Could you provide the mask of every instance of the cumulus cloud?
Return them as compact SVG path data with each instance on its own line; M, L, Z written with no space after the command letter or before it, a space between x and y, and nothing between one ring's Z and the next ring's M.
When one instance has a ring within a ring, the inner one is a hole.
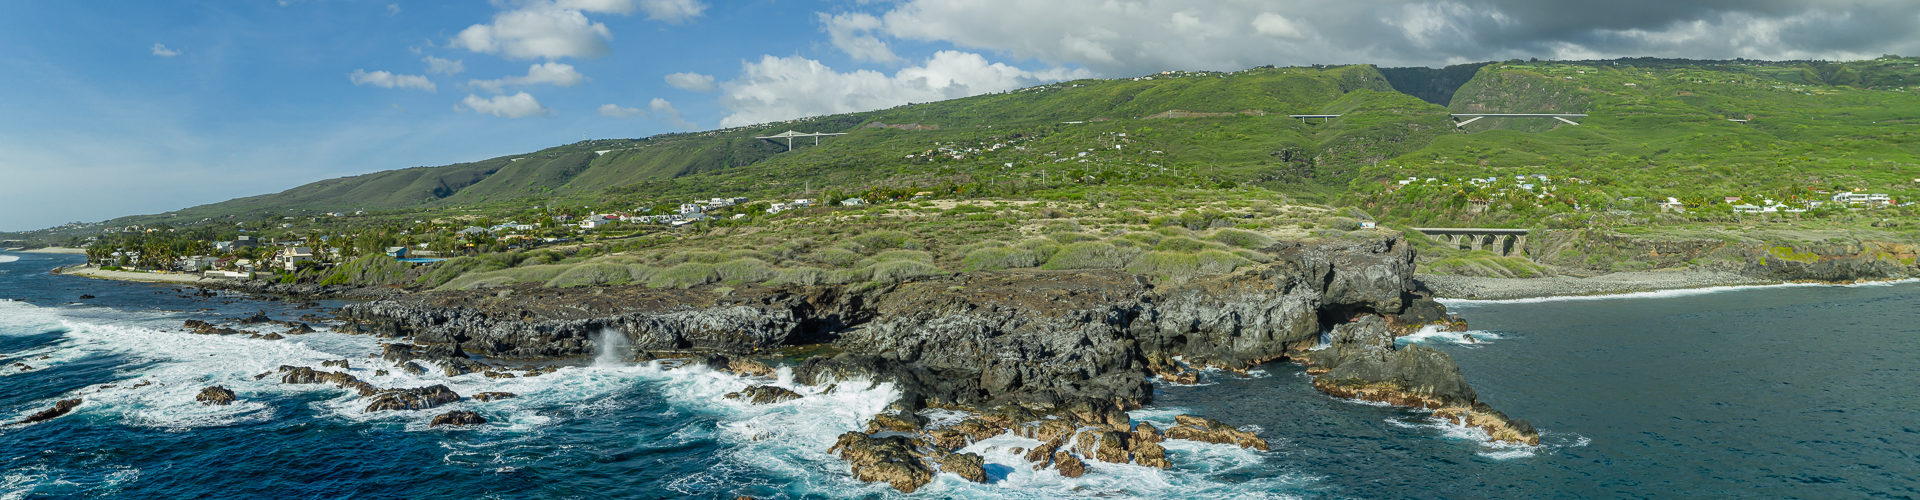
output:
M1000 63L990 62L979 54L957 51L939 51L920 65L904 68L891 75L871 70L837 71L815 60L799 57L763 56L761 60L744 64L739 78L722 85L721 105L731 113L722 120L722 126L736 126L808 116L873 110L914 102L926 102L1012 89L1048 82L1090 76L1085 70L1054 69L1030 71Z
M640 0L640 6L647 14L649 19L674 24L680 24L702 15L706 8L705 4L697 0Z
M488 80L470 80L467 85L499 93L504 87L548 84L564 87L570 87L584 81L585 77L570 65L562 63L549 62L530 65L527 75Z
M427 56L422 61L428 64L428 73L432 74L449 75L454 75L465 71L463 60L450 60L431 56Z
M1081 66L1110 77L1143 74L1168 69L1231 70L1266 64L1371 63L1382 65L1433 65L1514 58L1659 56L1704 58L1837 59L1920 52L1919 15L1907 0L1772 0L1720 1L1624 0L1597 2L1586 0L1281 0L1262 2L1209 2L1201 9L1189 0L1135 0L1119 4L1105 0L975 0L967 2L903 0L881 5L875 13L822 16L820 23L835 46L853 56L895 40L952 44L957 47L1061 66ZM863 20L862 14L879 18L877 27Z
M659 117L674 127L683 130L697 130L698 126L685 118L668 100L656 97L650 101L649 108L652 114Z
M487 54L498 54L517 59L555 59L564 57L585 58L606 55L611 32L604 23L594 22L587 18L581 9L565 8L549 3L536 3L517 9L497 13L489 24L472 25L455 35L450 42L452 46Z
M696 92L708 92L716 90L715 77L708 75L689 72L667 74L664 78L665 82L670 86L678 89Z
M636 108L625 107L610 103L601 105L597 110L599 115L618 118L627 118L646 115L646 111Z
M484 98L472 94L468 95L456 109L464 108L479 113L508 118L518 118L551 114L551 110L542 105L536 98L525 92L520 92L512 95L502 95Z
M856 60L872 62L892 62L900 59L885 43L869 33L882 27L881 18L865 13L848 13L832 15L821 13L817 15L824 31L828 33L832 44Z
M424 76L395 74L387 71L367 71L363 69L357 69L348 76L355 86L372 86L384 88L416 89L432 92L436 90L436 85Z
M395 16L401 13L402 10L399 4L395 3L391 3L385 6L389 16Z
M164 58L171 58L179 55L182 53L177 50L169 48L161 43L155 43L151 48L151 54Z

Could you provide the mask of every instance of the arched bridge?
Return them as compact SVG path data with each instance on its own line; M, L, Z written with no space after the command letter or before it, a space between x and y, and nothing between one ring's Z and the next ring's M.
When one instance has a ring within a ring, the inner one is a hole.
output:
M1446 242L1450 246L1464 250L1486 250L1503 256L1520 255L1524 252L1528 229L1484 228L1413 228L1413 230L1438 240Z

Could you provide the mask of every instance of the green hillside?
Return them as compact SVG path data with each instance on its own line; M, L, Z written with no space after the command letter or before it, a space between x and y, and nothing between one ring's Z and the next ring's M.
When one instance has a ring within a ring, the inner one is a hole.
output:
M285 191L97 225L153 224L190 225L206 220L366 210L377 214L510 213L522 207L557 202L626 209L714 196L825 198L887 190L938 190L948 196L1019 197L1035 192L1090 186L1151 186L1188 189L1260 189L1271 196L1358 206L1389 222L1411 224L1568 225L1654 212L1648 201L1678 197L1700 212L1727 212L1730 198L1804 202L1855 189L1920 200L1920 129L1920 59L1891 57L1844 63L1633 59L1573 62L1510 61L1435 69L1358 66L1248 69L1234 72L1169 72L1128 79L1072 81L966 98L714 131L580 142L534 152L446 166L410 168L316 182ZM1446 113L1587 113L1577 126L1540 118L1485 119L1457 128ZM796 149L754 138L790 130L847 134L796 143ZM1467 178L1549 175L1530 191L1519 181L1473 186ZM1288 114L1339 114L1339 118L1298 120ZM1409 177L1422 179L1417 187L1398 184Z

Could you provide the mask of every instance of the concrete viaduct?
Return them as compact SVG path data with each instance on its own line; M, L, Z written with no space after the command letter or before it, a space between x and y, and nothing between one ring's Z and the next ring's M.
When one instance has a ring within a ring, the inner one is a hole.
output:
M1413 228L1413 230L1438 240L1446 242L1450 246L1464 250L1486 250L1504 256L1521 255L1524 251L1528 233L1528 229L1478 228Z

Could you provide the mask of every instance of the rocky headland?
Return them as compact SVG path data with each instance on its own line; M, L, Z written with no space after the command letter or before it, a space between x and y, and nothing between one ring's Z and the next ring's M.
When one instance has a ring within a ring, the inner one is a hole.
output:
M1479 403L1446 353L1417 346L1394 349L1391 338L1431 324L1465 327L1415 285L1413 249L1399 236L1275 245L1262 250L1271 261L1228 274L1164 284L1118 270L979 272L932 277L890 285L659 288L631 287L546 288L531 286L413 294L347 305L339 315L359 332L406 340L383 357L398 365L425 358L452 368L471 353L508 361L591 357L608 346L621 346L620 358L704 357L709 367L764 378L772 369L747 359L785 353L797 383L822 386L858 381L891 382L903 396L864 430L843 435L833 452L849 461L857 477L911 491L942 470L973 479L980 457L956 452L970 443L1008 432L1044 443L1025 454L1039 466L1077 476L1088 460L1167 467L1163 439L1188 439L1266 449L1264 439L1226 424L1186 415L1168 430L1129 420L1126 411L1152 402L1152 378L1190 382L1203 367L1241 373L1273 360L1303 363L1321 374L1315 386L1330 394L1429 409L1488 430L1496 439L1526 443L1538 441L1531 428ZM784 388L764 385L730 396L753 403L771 404L801 396ZM974 416L957 423L935 424L917 414L928 408L963 410ZM294 370L287 377L357 387L352 381ZM413 394L358 389L381 403ZM1330 330L1334 343L1316 351Z

